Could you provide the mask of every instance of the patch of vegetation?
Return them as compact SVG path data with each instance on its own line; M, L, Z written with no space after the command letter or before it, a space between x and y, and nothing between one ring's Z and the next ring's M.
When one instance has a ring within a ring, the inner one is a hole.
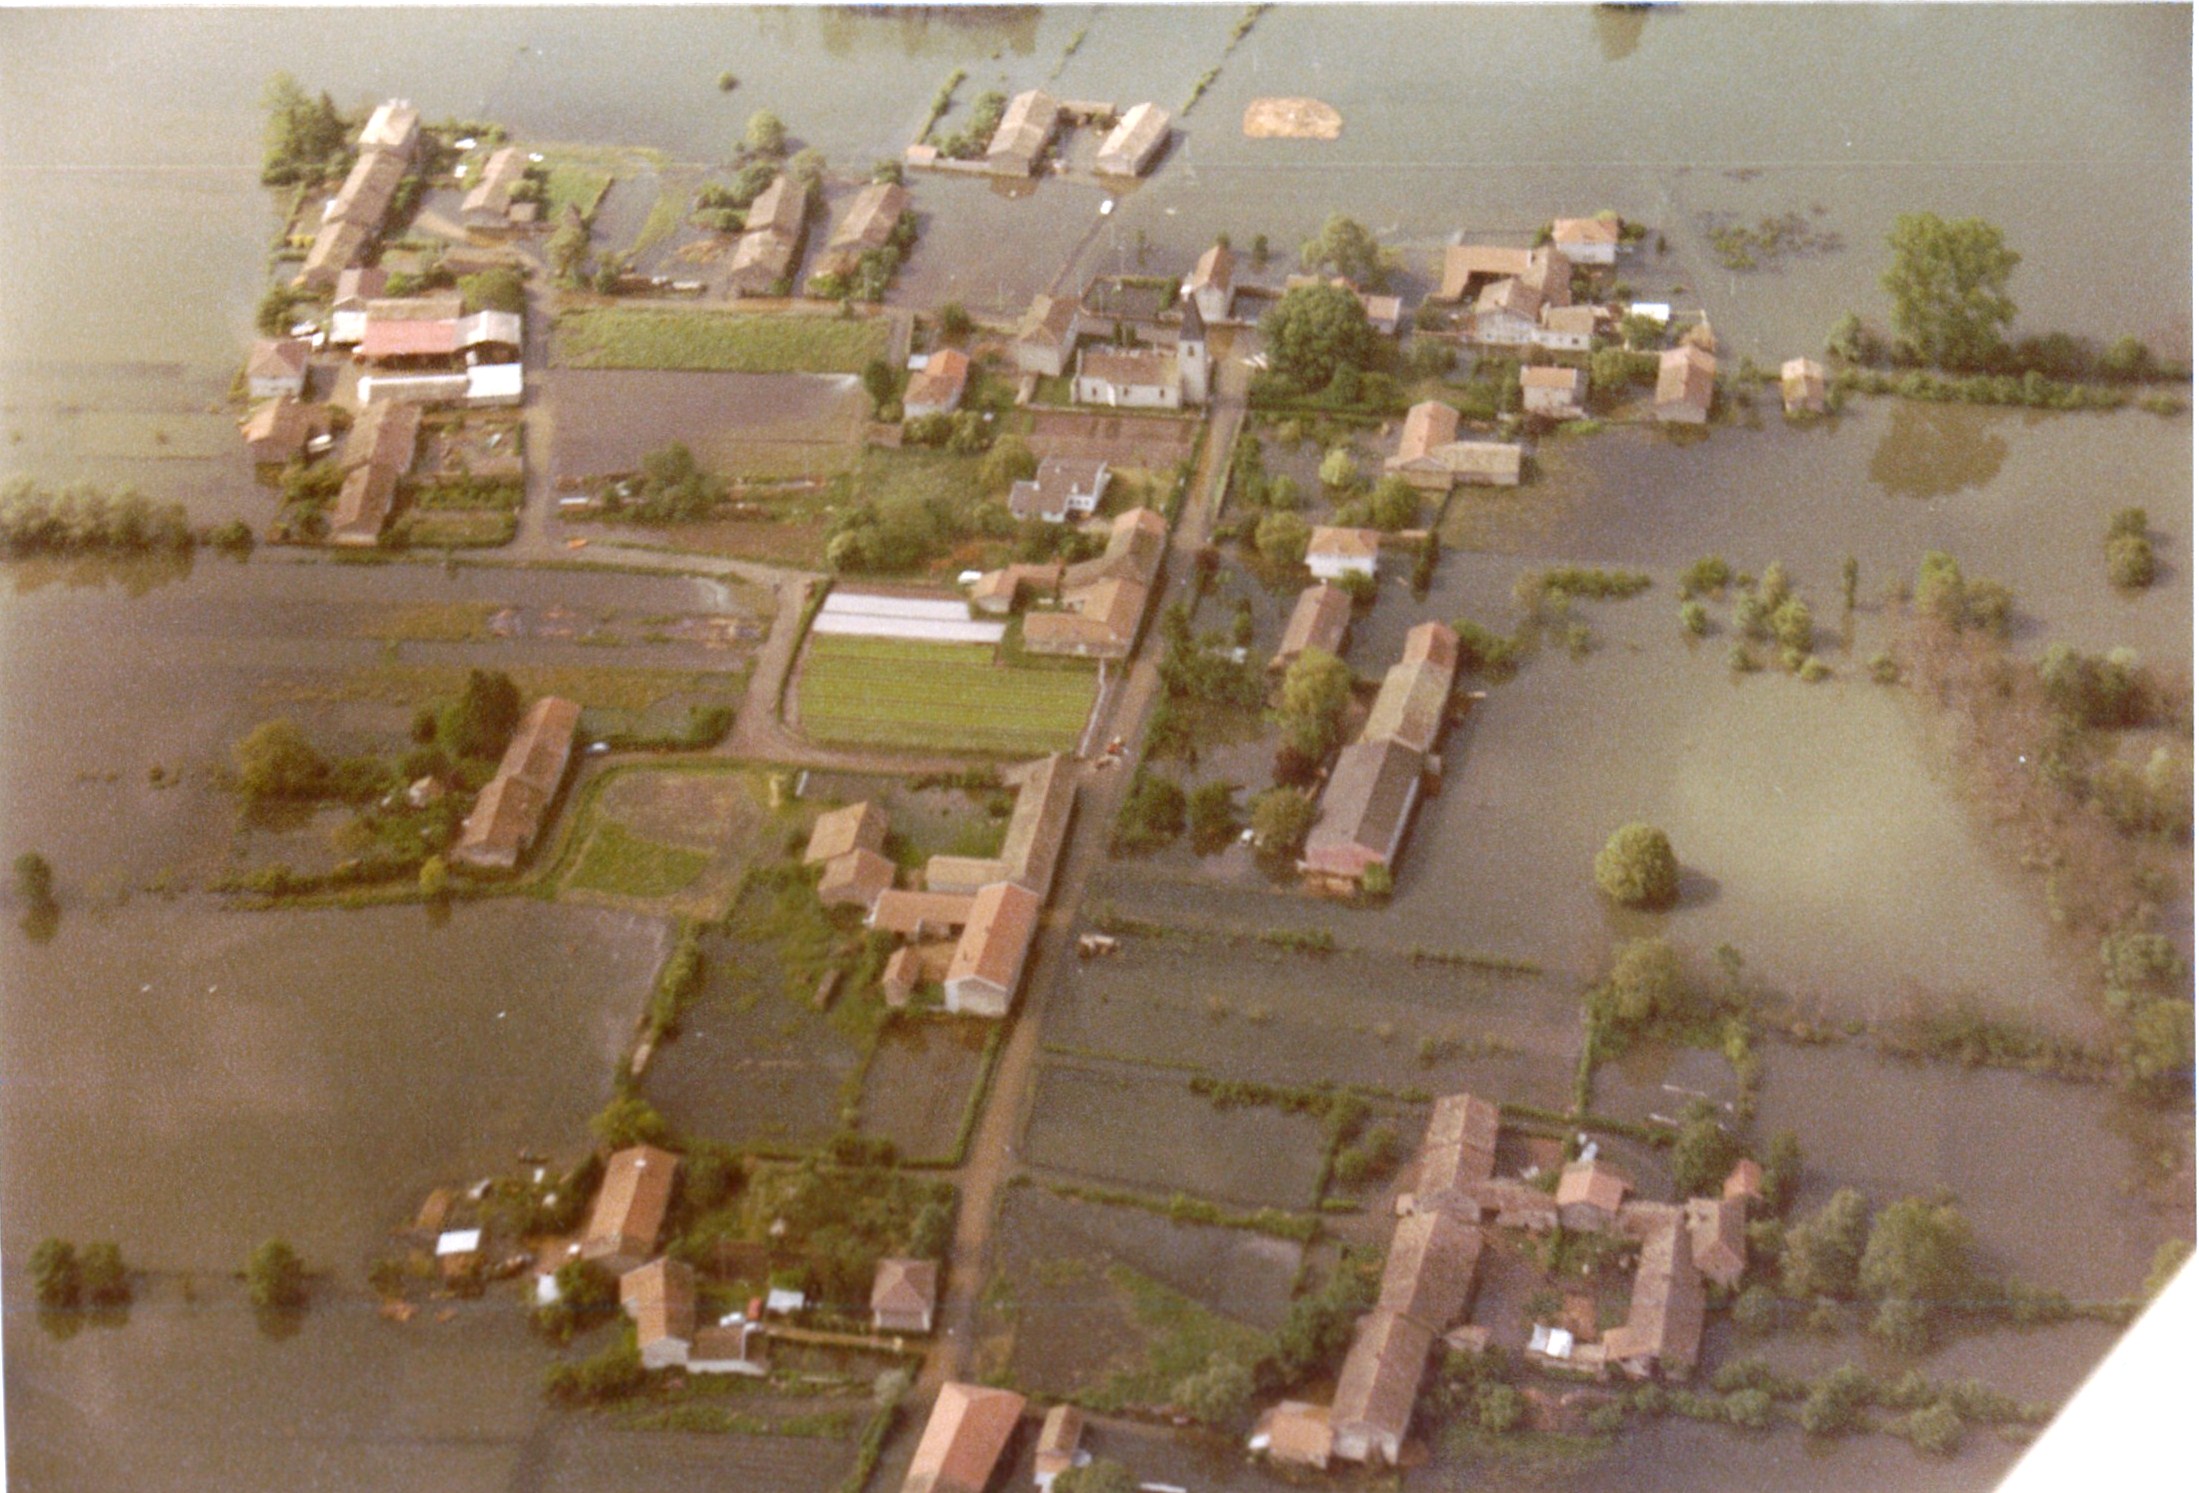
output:
M642 368L760 373L857 373L886 347L887 327L883 319L691 309L669 310L622 307L574 307L559 314L554 329L555 362L559 366L582 368Z
M645 839L616 819L604 819L597 825L566 885L571 889L597 891L641 899L667 898L691 886L710 864L708 853Z
M181 503L155 505L132 487L111 491L91 484L75 484L56 493L27 478L17 478L0 491L0 554L10 558L81 553L144 554L187 551L196 542Z
M1022 756L1072 748L1083 728L1098 684L1094 671L1000 667L990 646L825 635L811 637L796 688L803 732L819 741L960 752L979 751Z

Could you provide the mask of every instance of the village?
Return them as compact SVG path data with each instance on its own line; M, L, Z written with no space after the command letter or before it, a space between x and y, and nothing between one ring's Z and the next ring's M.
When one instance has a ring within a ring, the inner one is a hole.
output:
M1539 755L1630 749L1581 720L1524 751L1505 717L1549 723L1548 675L1712 640L1733 688L1759 672L1784 702L1924 677L1925 644L1856 648L1857 561L1808 592L1774 556L1644 569L1553 561L1537 524L1578 523L1580 470L1737 441L1815 443L1859 405L2101 398L2031 373L1892 372L1861 331L1760 364L1727 348L1665 248L1685 230L1573 200L1405 253L1339 211L1301 249L1217 220L1194 257L1122 242L1115 215L1182 156L1186 107L1024 88L963 98L958 67L898 155L835 160L761 109L722 162L534 138L390 96L340 121L325 95L277 197L270 279L228 404L254 475L253 560L360 587L452 579L375 638L378 694L262 690L274 719L236 742L241 809L218 892L272 920L367 908L620 917L645 930L646 988L602 1022L615 1053L586 1133L536 1134L492 1170L470 1144L412 1157L364 1276L379 1329L408 1344L524 1322L546 1412L586 1436L673 1434L716 1445L731 1485L920 1493L1190 1493L1497 1484L1659 1433L1898 1440L1922 1458L2030 1436L2052 1412L1927 1355L2021 1326L2130 1321L2138 1284L2073 1300L1986 1256L1953 1200L1855 1163L1764 1084L1765 1061L1833 1064L1898 1030L1905 1058L2171 1091L2190 1054L2014 1037L1985 1018L1835 1017L1719 944L1675 944L1669 916L1725 894L1647 808L1601 826L1578 865L1601 962L1591 974L1505 941L1519 907L1483 887L1472 918L1430 891L1484 856L1450 816L1514 794ZM936 301L906 292L954 230L939 186L1075 241L1043 293ZM2006 588L1927 554L1918 584L1890 580L1873 624L1943 594L1949 635L2009 633ZM2189 973L2142 915L2100 945L2134 952L2122 1034ZM1246 113L1245 135L1335 139L1326 103L1277 97ZM1655 638L1624 613L1671 572L1681 585ZM347 1260L306 1288L293 1254L287 1310L343 1289ZM662 581L673 603L611 600L621 575ZM1826 1368L1814 1337L1869 1360Z

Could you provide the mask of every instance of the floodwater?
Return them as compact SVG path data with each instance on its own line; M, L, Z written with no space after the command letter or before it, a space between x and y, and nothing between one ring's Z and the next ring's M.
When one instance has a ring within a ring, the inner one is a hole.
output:
M288 11L9 12L0 26L0 475L132 483L206 521L266 516L223 400L248 341L275 209L256 179L263 75L280 66L353 108L398 91L437 115L497 118L525 138L653 145L686 169L721 163L750 111L769 107L851 179L906 143L950 69L967 68L951 130L983 88L1158 101L1181 116L1165 165L1102 218L1097 185L912 179L924 232L894 298L1005 311L1096 271L1178 273L1218 230L1289 253L1331 210L1353 213L1396 248L1409 295L1452 233L1525 235L1553 213L1614 208L1663 232L1667 248L1630 272L1641 294L1709 309L1727 349L1766 362L1816 347L1841 311L1881 312L1882 235L1905 210L1988 217L2022 254L2019 332L2140 333L2165 355L2189 356L2190 11L2171 6L1970 9L1689 7L1623 16L1582 8L1274 9L1223 59L1235 9L386 12L366 22ZM1584 663L1548 653L1496 693L1445 754L1451 784L1421 817L1392 913L1378 919L1231 890L1234 921L1336 927L1355 945L1457 947L1536 960L1559 987L1598 969L1612 940L1657 925L1691 948L1730 940L1775 984L1863 1013L1907 986L1978 990L2043 1020L2081 1021L2082 957L2047 934L2036 889L1999 859L1923 756L1917 723L1857 676L1878 622L1867 612L1836 683L1725 679L1718 639L1688 652L1672 624L1671 573L1710 549L1749 567L1783 558L1828 620L1839 555L1860 556L1867 596L1933 546L2016 588L2031 648L2052 636L2188 664L2190 422L1866 405L1815 433L1722 427L1688 448L1625 432L1545 451L1536 522L1483 525L1425 608L1378 607L1352 654L1373 668L1417 615L1503 617L1512 577L1531 559L1640 564L1660 575L1651 597L1584 609L1599 647ZM149 1269L217 1273L278 1230L352 1289L387 1229L442 1170L575 1143L662 948L653 924L532 904L271 917L124 892L221 865L231 812L209 779L236 734L269 711L255 680L340 674L386 657L341 611L448 598L660 610L712 610L695 583L268 563L8 567L0 598L0 824L57 860L67 912L51 945L0 929L6 1028L5 1247L12 1262L43 1232L111 1233ZM263 1338L233 1300L172 1314L148 1301L125 1329L46 1337L8 1271L8 1401L23 1486L578 1487L643 1472L660 1486L718 1486L729 1442L596 1436L541 1412L532 1388L541 1353L502 1309L407 1334L360 1313L316 1310L293 1338ZM1505 1480L1559 1486L1981 1486L2013 1453L1985 1437L1944 1465L1882 1440L1818 1450L1672 1422L1581 1465ZM1201 985L1142 1018L1125 991L1078 1013L1132 1055L1204 1022L1256 1072L1310 1065L1338 962L1277 968L1273 1026L1207 1014ZM1587 889L1587 863L1612 824L1636 816L1664 821L1691 872L1689 901L1660 925L1610 916ZM1448 976L1420 968L1343 993L1370 1081L1399 1083L1419 1035L1445 1035ZM1553 1074L1558 1018L1509 987L1462 1000L1457 1019L1517 1048L1459 1060ZM1751 273L1720 269L1706 227L1794 210L1837 247ZM2134 602L2107 591L2097 557L2106 512L2149 506L2168 562L2166 583ZM1949 1177L1977 1214L2038 1197L2035 1177L1914 1162L1898 1140L1869 1168L1890 1187ZM1244 140L1236 121L1260 94L1318 95L1344 113L1337 143ZM838 1479L844 1448L803 1442L750 1486L822 1486ZM563 662L697 667L682 650L539 642ZM388 705L314 706L315 725L365 738L393 727ZM502 662L498 645L400 643L399 661ZM2147 1232L2140 1221L2104 1255L2099 1287L2121 1286ZM1234 1449L1197 1464L1203 1486L1252 1486ZM1223 894L1158 882L1145 900L1198 913ZM1985 1080L1959 1112L2038 1114ZM1123 1449L1155 1477L1187 1465L1173 1443ZM1764 1106L1836 1132L1772 1078ZM1442 1464L1414 1481L1440 1487L1504 1475ZM2104 1132L2083 1159L2118 1172L2130 1147ZM2097 1098L2070 1090L2070 1130L2100 1129ZM2088 1361L2102 1340L2055 1337L2042 1355ZM185 766L185 787L152 789L150 763ZM1213 88L1181 115L1193 79L1220 64Z

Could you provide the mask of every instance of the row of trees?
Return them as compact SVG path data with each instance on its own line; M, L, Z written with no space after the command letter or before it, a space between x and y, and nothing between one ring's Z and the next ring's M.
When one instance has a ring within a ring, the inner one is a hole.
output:
M51 554L84 553L140 554L187 551L197 542L182 503L156 504L131 487L113 491L89 484L74 485L56 492L25 478L12 481L0 494L0 553L12 558Z

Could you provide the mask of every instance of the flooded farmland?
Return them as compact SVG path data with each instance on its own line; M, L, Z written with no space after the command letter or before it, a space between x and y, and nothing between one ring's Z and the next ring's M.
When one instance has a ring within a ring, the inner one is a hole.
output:
M773 108L847 187L905 146L950 70L967 69L946 129L988 88L1159 102L1180 115L1161 171L1132 188L911 177L922 237L891 299L1004 313L1096 272L1178 274L1219 230L1290 253L1333 210L1359 217L1394 251L1409 304L1457 231L1524 241L1552 212L1615 208L1665 238L1632 288L1712 315L1725 351L1767 363L1817 347L1842 311L1880 314L1884 231L1901 211L1986 216L2020 252L2017 333L2141 334L2165 357L2190 357L2190 11L2176 6L1679 8L1339 8L1276 7L1232 47L1233 7L389 12L358 28L311 12L8 13L0 36L0 475L132 483L207 522L267 517L227 400L264 280L274 197L257 183L264 74L280 66L349 109L400 91L429 114L502 120L522 138L651 146L675 191L721 167L751 110ZM424 681L522 663L536 682L610 669L680 678L737 677L747 652L661 631L660 618L758 612L757 597L690 579L285 562L0 566L0 825L57 862L64 915L50 943L0 925L8 1426L23 1488L831 1488L852 1463L847 1440L619 1432L544 1408L535 1384L549 1352L502 1299L402 1330L372 1315L360 1276L427 1183L581 1145L668 939L655 919L533 901L260 915L213 906L208 880L317 830L241 831L221 776L241 732L282 711L347 750L400 736ZM1869 683L1862 664L1886 641L1881 588L1935 547L2014 588L2022 653L2058 640L2191 665L2190 416L2058 416L1865 400L1814 431L1791 430L1760 410L1687 445L1632 428L1544 442L1533 486L1451 505L1445 563L1425 604L1388 588L1348 655L1369 676L1422 616L1506 623L1520 570L1554 562L1644 567L1658 584L1638 601L1580 606L1595 641L1580 661L1548 646L1454 731L1386 913L1282 896L1244 851L1116 864L1093 892L1122 917L1242 931L1228 938L1142 938L1034 993L1048 1054L1021 1159L1153 1188L1304 1208L1321 1148L1316 1123L1258 1107L1217 1114L1169 1063L1270 1083L1477 1091L1562 1108L1579 1039L1577 995L1621 939L1657 930L1696 955L1731 942L1765 982L1838 1016L1874 1016L1913 993L1969 993L2047 1027L2092 1032L2092 950L2053 932L2037 880L2016 868L1936 756L1914 703ZM2161 1238L2189 1232L2190 1115L2132 1116L2106 1092L2010 1074L1896 1067L1854 1048L1770 1049L1758 1125L1804 1135L1807 1190L1954 1191L1995 1267L2080 1295L2127 1293ZM1407 1487L1980 1488L2016 1455L1984 1432L1941 1462L1880 1436L1822 1445L1668 1420L1541 1458L1448 1445ZM724 1041L673 1045L651 1082L728 1137L813 1141L833 1128L853 1054L817 1015L774 989ZM1018 1190L1005 1209L1006 1251L1029 1267L1058 1235L1256 1327L1272 1326L1296 1268L1264 1239ZM1723 621L1691 648L1673 620L1676 572L1711 551L1748 570L1783 560L1815 605L1834 680L1728 675ZM966 1032L930 1027L873 1055L858 1123L919 1156L950 1150L980 1058ZM14 1266L45 1233L117 1238L148 1281L125 1326L49 1332ZM2063 1395L2112 1334L2077 1325L1952 1342L1927 1367L2044 1398ZM1682 907L1658 920L1608 911L1585 872L1610 827L1640 816L1670 830L1688 875ZM332 1282L292 1336L263 1334L228 1278L252 1243L281 1232ZM1214 1490L1276 1487L1229 1444L1108 1425L1093 1442L1148 1476ZM802 465L810 432L854 420L853 394L823 387L754 415L759 471ZM1757 271L1720 265L1711 226L1799 212L1821 246ZM2149 508L2163 579L2137 598L2106 586L2098 547L2109 513ZM1244 104L1267 94L1317 95L1345 117L1334 143L1244 139ZM1081 1367L1060 1346L1086 1325L1066 1272L1020 1348L1044 1384ZM1644 1070L1603 1080L1630 1111L1712 1075ZM612 187L605 231L641 232L655 174ZM1864 576L1852 637L1835 637L1837 566L1853 553ZM1201 773L1264 782L1264 745L1214 752ZM1281 929L1332 930L1342 948L1324 959L1257 942ZM1481 956L1505 968L1408 962L1414 948ZM946 811L911 838L944 849L958 832ZM1263 644L1289 607L1287 591L1257 607Z

